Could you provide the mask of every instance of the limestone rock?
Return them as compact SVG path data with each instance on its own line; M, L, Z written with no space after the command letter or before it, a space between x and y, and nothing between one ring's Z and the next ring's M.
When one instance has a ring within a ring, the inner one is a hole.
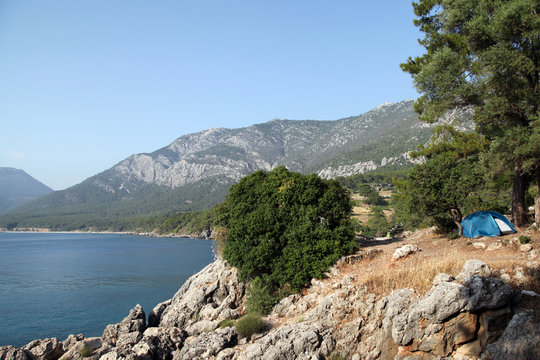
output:
M0 349L0 360L30 360L25 351L21 349L11 346L1 346Z
M79 342L83 340L84 340L85 337L81 334L76 335L72 334L70 334L63 343L63 347L64 351L68 351L69 350Z
M238 335L235 328L231 327L228 327L224 329L218 329L212 332L205 332L196 336L190 337L185 340L184 345L180 350L175 352L174 355L173 360L188 360L207 359L216 355L224 349L236 345L238 339Z
M502 248L503 248L503 244L501 242L497 241L497 242L492 243L487 247L487 251L491 251L498 250Z
M408 244L397 249L392 256L393 260L395 260L408 256L408 255L419 251L418 245Z
M31 358L43 360L55 360L62 356L64 352L63 343L56 338L48 338L41 340L35 340L29 343L22 348L24 350L29 354Z
M145 314L141 306L137 304L121 322L116 324L107 325L103 333L102 337L107 344L118 347L124 347L136 344L142 337L142 333L146 330L146 319Z
M439 274L435 276L432 283L434 284L432 285L437 285L442 283L445 282L452 282L456 280L455 277L449 274L443 273L439 273Z
M483 242L475 242L471 245L476 249L482 249L482 250L487 248L487 245Z
M512 359L531 360L540 359L540 348L539 344L540 334L540 325L532 312L525 312L514 315L505 330L502 336L494 343L487 345L484 356L485 359L497 360Z
M148 327L158 327L161 316L166 308L166 307L170 305L172 301L172 299L167 300L167 301L160 303L156 305L148 316Z
M524 244L520 246L520 251L523 252L530 252L533 248L532 244Z
M184 340L187 336L186 332L177 328L169 328L153 327L147 329L144 333L142 338L132 349L132 351L138 360L169 360L173 358L173 353L182 347Z
M457 277L458 280L463 281L470 277L475 275L487 277L491 276L491 271L488 265L481 261L473 259L474 260L467 260L462 268L461 272Z
M80 341L75 344L65 354L60 357L60 360L98 360L103 355L109 352L111 348L108 344L104 342L102 338L94 337L96 338L87 338Z
M507 308L495 310L489 310L481 313L479 317L479 325L478 336L479 344L483 349L488 344L495 342L503 333L512 317L511 309Z
M169 305L165 307L160 317L159 323L160 327L176 327L185 329L189 335L197 334L205 330L215 329L221 321L231 318L237 318L243 311L242 299L246 293L243 283L239 282L236 268L232 268L224 260L217 260L189 279L173 297ZM195 324L205 321L204 326Z
M322 325L317 323L302 323L295 325L285 325L273 330L253 344L247 346L244 352L238 355L235 359L241 360L262 359L272 360L285 359L297 359L301 360L314 359L318 359L322 356L327 356L333 351L334 345L331 333L328 329L324 329Z
M485 278L478 276L473 276L464 283L468 286L469 292L467 310L477 312L477 311L494 309L506 306L512 302L518 301L520 297L520 292L515 290L509 285L505 283L500 279L496 278Z

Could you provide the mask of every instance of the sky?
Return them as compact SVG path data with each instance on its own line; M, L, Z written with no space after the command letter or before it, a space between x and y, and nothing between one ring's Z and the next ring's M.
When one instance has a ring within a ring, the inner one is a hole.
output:
M237 1L211 0L173 1L101 0L83 1L61 0L0 0L0 167L17 167L56 190L65 189L111 167L132 154L152 152L169 144L180 136L216 127L239 128L276 119L301 119L332 120L364 113L385 102L397 102L418 97L410 76L400 70L399 64L423 51L416 40L422 36L412 22L414 17L410 1L307 0Z

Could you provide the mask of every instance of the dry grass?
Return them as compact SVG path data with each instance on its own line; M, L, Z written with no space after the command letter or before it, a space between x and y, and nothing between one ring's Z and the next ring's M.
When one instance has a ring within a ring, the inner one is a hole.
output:
M443 259L430 257L426 258L413 258L404 260L408 263L397 266L394 264L390 265L387 271L380 271L366 274L359 279L360 284L367 286L369 292L382 296L390 294L392 291L404 288L414 288L419 294L424 294L431 288L433 279L438 273L447 273L456 276L461 269L465 261L462 259L452 256L444 256Z

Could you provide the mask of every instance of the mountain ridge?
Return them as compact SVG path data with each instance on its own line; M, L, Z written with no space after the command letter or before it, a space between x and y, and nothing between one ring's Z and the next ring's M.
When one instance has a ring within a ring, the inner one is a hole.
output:
M331 178L383 168L392 169L412 166L413 162L407 154L419 145L428 141L434 124L421 123L413 109L413 100L407 100L398 103L384 104L364 114L336 120L284 120L276 119L242 128L215 128L181 136L168 145L149 153L133 154L110 168L68 189L54 193L16 209L9 214L12 218L32 216L33 221L53 215L62 219L88 217L89 222L107 218L145 215L169 212L198 210L208 208L224 199L230 185L256 170L270 170L282 164L292 171L318 174L322 177ZM461 117L467 118L467 112L457 112L444 121L452 122ZM40 226L48 226L41 220Z
M32 177L23 170L10 167L0 167L0 213L4 212L45 195L54 191L54 190Z

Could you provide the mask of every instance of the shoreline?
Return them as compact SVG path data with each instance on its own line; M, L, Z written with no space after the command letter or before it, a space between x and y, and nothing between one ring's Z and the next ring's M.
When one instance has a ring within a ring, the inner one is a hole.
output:
M100 234L123 235L131 235L151 237L162 238L186 238L190 239L211 240L215 240L213 237L190 234L182 234L176 233L160 234L149 232L126 231L122 232L122 231L117 232L113 231L82 231L78 230L70 231L65 231L45 229L27 230L14 230L0 229L0 233L19 233L52 234Z

